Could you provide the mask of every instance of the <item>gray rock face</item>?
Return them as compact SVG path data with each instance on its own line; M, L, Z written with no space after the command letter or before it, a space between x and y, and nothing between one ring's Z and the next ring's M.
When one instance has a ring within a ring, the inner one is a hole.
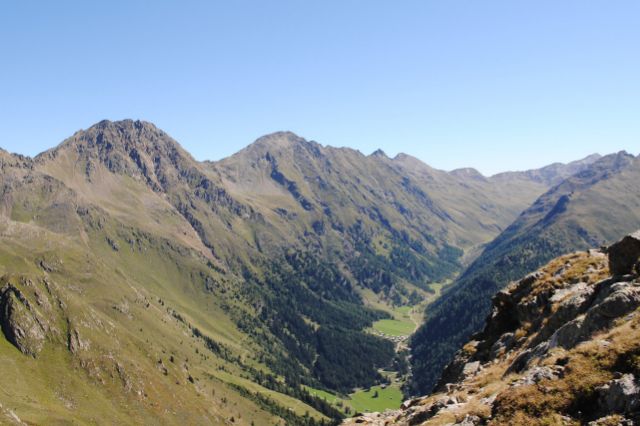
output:
M552 348L556 347L571 348L577 344L582 338L582 333L584 321L584 316L581 316L567 323L556 331L550 338L549 345Z
M407 418L407 425L412 426L419 425L438 414L440 411L452 406L456 406L457 400L447 397L443 397L430 404L413 408L413 410Z
M513 386L529 385L536 384L544 380L555 380L562 376L563 371L565 367L557 366L550 367L546 366L541 367L535 367L529 370L524 377L515 382Z
M588 338L595 332L609 327L615 319L633 311L640 305L640 287L637 283L629 282L620 282L605 287L601 289L594 302L586 314L579 316L561 327L551 336L550 343L550 347L554 347L558 346L568 349L573 347L578 343Z
M609 267L612 275L619 276L633 273L640 257L640 230L634 233L625 237L620 241L610 246L608 250L609 256Z
M600 303L592 309L590 313L606 318L616 318L635 309L640 303L640 286L634 283L622 282L611 285L611 293Z
M87 350L90 345L88 340L82 339L77 329L69 325L69 328L67 338L67 346L69 350L72 354L75 354L82 350Z
M41 350L44 344L46 335L45 328L37 314L32 306L21 291L11 284L7 284L0 289L0 327L7 340L19 349L22 353L36 357Z
M463 375L466 379L467 378L475 374L480 370L481 366L480 362L478 361L474 361L466 364L465 365L463 369Z
M537 342L543 339L547 339L560 327L583 313L590 305L594 291L593 287L588 286L583 283L578 283L567 289L557 291L551 299L552 302L559 302L556 311L551 313L546 323L542 328Z
M461 350L456 353L456 355L454 359L445 369L436 387L437 390L444 390L448 384L460 382L465 376L465 368L469 362L471 355Z
M599 394L599 402L602 410L606 413L636 413L640 408L640 387L635 377L631 374L626 374L619 379L613 380L607 384L597 389Z
M460 423L456 423L454 426L474 426L482 424L482 420L477 416L473 415L467 415Z
M495 359L513 347L513 345L515 342L515 336L513 332L509 332L504 334L492 345L491 350L491 357Z

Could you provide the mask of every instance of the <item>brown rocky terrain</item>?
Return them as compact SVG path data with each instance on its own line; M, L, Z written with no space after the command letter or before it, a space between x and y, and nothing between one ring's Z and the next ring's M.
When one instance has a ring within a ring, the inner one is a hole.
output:
M472 338L456 355L454 361L447 366L433 394L404 402L400 410L366 414L347 420L347 425L575 425L632 425L640 420L640 250L640 235L635 232L606 249L572 253L555 259L539 270L512 284L495 295L492 302L492 311L483 330Z

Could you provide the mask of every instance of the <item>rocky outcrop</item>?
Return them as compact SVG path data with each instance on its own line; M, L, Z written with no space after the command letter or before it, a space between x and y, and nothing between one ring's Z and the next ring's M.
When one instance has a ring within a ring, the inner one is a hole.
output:
M461 349L444 371L434 394L407 401L400 410L346 420L346 424L396 425L449 424L453 425L506 424L526 425L547 424L636 424L640 419L640 366L637 361L640 354L640 279L636 267L640 253L640 231L624 238L607 249L576 253L561 257L496 294L492 302L492 311L483 330Z
M632 374L624 374L621 378L612 380L606 384L598 388L597 391L599 398L598 404L603 412L614 413L636 413L640 411L640 381Z
M21 291L13 285L9 283L0 288L0 325L5 338L25 354L36 357L42 349L44 345L46 336L46 327L43 320Z
M64 337L61 331L62 318L67 317L66 305L60 298L58 294L58 287L49 277L29 274L6 274L0 278L0 328L5 338L23 354L37 358L48 341L59 343L63 341Z
M597 331L607 328L616 319L635 310L640 304L640 287L628 282L611 283L609 280L601 283L600 287L605 287L598 292L596 303L592 305L586 314L579 316L560 327L551 337L548 343L548 348L560 346L566 349L570 349L580 342L588 338Z

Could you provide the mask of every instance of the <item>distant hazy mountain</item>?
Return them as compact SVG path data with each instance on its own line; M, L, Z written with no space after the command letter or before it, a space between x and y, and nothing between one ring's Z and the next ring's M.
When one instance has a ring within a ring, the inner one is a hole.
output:
M505 181L513 179L523 179L530 180L541 183L551 187L560 183L565 179L581 171L586 167L595 162L602 157L598 154L593 154L581 160L574 161L567 164L556 163L537 169L529 170L521 172L504 172L495 175L491 178L497 181Z
M353 150L325 147L287 132L267 135L231 157L218 162L197 162L173 139L150 123L128 120L116 122L104 121L78 133L33 159L0 151L0 323L5 339L0 339L0 374L5 384L0 397L0 415L39 424L61 421L132 423L208 423L271 424L283 419L292 424L313 424L342 415L325 401L311 396L303 385L342 393L383 380L377 369L392 365L396 356L392 342L366 332L374 320L389 317L392 305L416 303L432 295L431 284L451 278L551 185L532 171L507 179L470 172L436 170L405 154L392 159L380 152L367 156ZM586 167L590 160L581 165L558 166L544 176L567 174L566 167Z
M412 338L412 361L414 365L414 393L424 393L430 391L442 368L470 335L479 330L489 310L491 296L510 281L536 269L553 258L563 253L609 243L623 235L640 227L640 179L640 160L624 152L606 156L566 179L542 196L519 216L517 220L496 238L456 281L450 290L428 308L426 322Z

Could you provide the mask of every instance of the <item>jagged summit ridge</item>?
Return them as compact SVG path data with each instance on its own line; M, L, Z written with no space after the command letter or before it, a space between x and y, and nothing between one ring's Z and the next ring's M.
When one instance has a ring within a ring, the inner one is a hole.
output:
M89 150L96 149L100 151L112 151L119 150L128 151L139 149L150 152L155 149L169 149L180 150L182 155L188 155L182 148L180 144L163 131L150 122L127 119L118 121L103 120L84 130L80 130L57 146L36 156L37 159L57 154L61 150L68 149L72 147L79 150Z
M498 180L505 180L512 179L519 176L523 176L538 182L552 186L558 184L563 180L585 169L602 158L600 154L594 153L582 159L570 162L565 164L557 162L538 169L533 169L520 172L514 171L503 172L494 175L490 178Z
M370 156L383 158L385 159L389 159L388 155L381 149L376 149Z
M89 148L112 149L119 145L126 150L141 148L149 152L153 149L155 143L165 147L172 146L184 155L191 157L189 153L182 148L180 144L152 122L136 119L109 120L105 118L86 129L80 130L56 147L38 154L35 158L39 159L57 155L58 151L68 145L80 145L84 142ZM484 179L489 178L498 180L511 178L515 175L525 175L529 178L545 184L556 182L577 172L600 158L600 154L593 154L583 159L566 164L556 163L538 169L519 172L503 172L490 177L486 177L473 168L461 168L447 172L461 178ZM270 133L260 137L243 149L232 155L232 157L242 153L254 153L262 155L269 151L276 151L305 148L312 153L316 154L324 149L337 150L344 150L357 153L364 157L360 152L349 148L326 147L314 141L310 141L291 131L284 130ZM397 154L394 158L390 158L382 149L377 149L370 156L409 166L416 169L418 162L421 168L427 168L435 170L420 160L404 153ZM206 161L206 163L215 163L218 161Z
M156 191L166 189L168 181L176 181L180 175L196 168L197 162L171 137L152 123L138 120L127 120L115 121L103 120L85 130L80 130L56 147L40 154L35 159L36 163L46 166L57 158L62 157L75 167L81 166L90 180L100 167L105 167L113 173L127 175L144 181Z

